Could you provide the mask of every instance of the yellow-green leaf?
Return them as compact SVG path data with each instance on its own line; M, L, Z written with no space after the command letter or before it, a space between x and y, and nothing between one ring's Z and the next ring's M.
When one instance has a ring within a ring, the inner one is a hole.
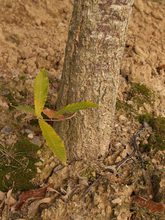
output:
M25 113L30 113L34 115L35 113L34 108L32 106L26 105L18 105L20 106L15 106L16 109Z
M98 105L92 102L88 101L83 101L85 102L79 102L70 104L66 106L59 110L58 111L59 114L72 113L76 112L80 110L83 110L89 108L98 107Z
M41 112L42 112L47 98L49 82L46 70L44 69L42 69L37 76L34 82L34 97L35 113L37 117L40 117L41 116Z
M40 119L39 122L40 127L42 131L43 136L45 139L48 146L60 161L65 164L66 162L66 152L63 140L62 140L52 127L47 123L44 120Z

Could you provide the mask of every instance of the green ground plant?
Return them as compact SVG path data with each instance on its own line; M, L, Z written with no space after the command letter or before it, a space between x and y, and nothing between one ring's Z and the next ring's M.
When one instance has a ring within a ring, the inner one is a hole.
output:
M157 150L165 150L165 118L160 116L159 117L155 117L152 115L148 113L145 114L141 115L138 116L138 119L141 124L142 123L146 122L150 125L153 130L152 134L149 136L148 140L148 144L142 145L146 150L154 149Z
M26 139L20 139L12 146L7 147L0 144L0 151L1 155L0 160L0 190L3 191L8 191L10 187L11 188L13 188L13 192L14 191L22 190L20 191L28 190L34 187L34 184L32 183L32 179L35 178L37 172L35 162L39 162L39 158L37 154L38 149L40 148L38 146L30 142Z
M46 108L44 108L47 98L48 91L49 85L49 81L47 71L43 68L39 73L35 79L34 84L34 107L32 106L26 105L22 105L16 106L16 109L19 110L24 111L22 112L33 114L38 120L39 125L47 145L58 159L64 164L66 164L67 159L65 146L63 141L53 128L47 121L47 119L43 116L46 116L51 121L55 120L58 121L62 121L69 118L72 118L76 112L86 109L96 107L98 107L98 105L88 101L79 102L70 104L58 110L54 110Z
M144 84L136 83L131 83L130 86L130 88L127 95L127 101L122 101L118 99L117 100L116 104L116 108L119 112L119 110L124 111L127 115L129 117L133 116L134 118L137 114L138 116L138 111L140 107L144 107L144 103L145 103L151 106L153 105L154 98L155 96L154 92L145 85ZM130 101L134 104L129 104L128 101Z
M128 99L132 100L136 104L138 108L142 106L143 106L144 103L152 104L153 98L154 98L154 94L146 85L138 83L131 83L131 87L129 92L128 95Z

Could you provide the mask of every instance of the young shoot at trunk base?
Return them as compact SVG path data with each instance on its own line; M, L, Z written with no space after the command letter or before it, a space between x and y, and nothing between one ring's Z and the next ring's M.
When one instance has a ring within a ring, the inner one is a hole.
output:
M64 164L66 164L67 158L65 146L63 141L53 128L47 121L61 121L65 120L70 119L75 116L75 113L81 110L87 109L90 108L98 107L98 105L89 101L84 101L70 104L58 110L48 109L50 108L44 108L47 98L49 85L49 81L47 71L43 68L36 77L34 81L34 107L32 106L26 105L22 105L16 106L16 109L24 112L25 113L29 113L34 115L38 120L41 131L47 145L58 159ZM46 116L48 119L44 118Z

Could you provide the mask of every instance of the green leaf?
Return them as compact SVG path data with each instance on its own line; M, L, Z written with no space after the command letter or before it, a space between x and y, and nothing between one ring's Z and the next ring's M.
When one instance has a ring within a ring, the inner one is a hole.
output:
M83 110L89 108L98 107L98 105L89 101L85 101L83 102L79 102L70 104L66 106L59 110L58 111L59 114L69 113L73 113L79 111L79 110Z
M34 82L34 97L35 113L37 117L40 117L41 116L41 112L42 112L47 98L49 82L46 70L44 69L42 69L37 76Z
M40 119L39 122L40 127L42 131L43 136L45 139L48 146L61 162L65 164L67 159L66 156L66 152L63 140L62 140L52 127L47 123L44 120Z
M26 105L18 105L20 106L15 106L16 109L25 113L30 113L34 115L35 113L34 108L32 106Z

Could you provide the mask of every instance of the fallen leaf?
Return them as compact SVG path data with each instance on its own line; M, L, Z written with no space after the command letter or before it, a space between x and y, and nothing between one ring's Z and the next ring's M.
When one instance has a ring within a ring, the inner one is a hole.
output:
M147 209L151 212L153 213L160 212L158 213L163 212L165 211L165 205L161 203L157 203L149 199L149 200L145 198L139 196L135 196L137 197L134 197L134 202L139 206Z
M64 115L60 114L56 111L52 110L48 108L45 108L43 111L43 112L48 118L53 119L64 120Z
M22 192L20 196L19 195L19 200L15 207L15 211L16 210L20 209L25 202L30 199L40 199L44 197L46 193L47 189L48 186L42 188L26 191L27 192Z
M5 203L10 207L16 204L16 201L12 195L12 189L10 189L7 193Z
M36 214L40 205L44 203L48 204L49 203L53 200L49 197L48 198L40 199L42 200L35 201L31 203L28 209L28 217L33 218Z

